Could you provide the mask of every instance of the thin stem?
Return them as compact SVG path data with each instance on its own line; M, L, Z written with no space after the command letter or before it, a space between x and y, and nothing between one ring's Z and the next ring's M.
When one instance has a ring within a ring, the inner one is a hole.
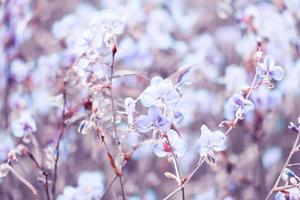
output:
M172 146L171 145L171 144L167 135L165 135L168 145L170 146L173 159L173 162L177 178L179 178L180 182L177 184L180 186L182 185L181 181L182 182L181 172L178 164L178 162ZM183 186L182 188L181 186L182 200L185 200L185 194Z
M59 136L55 150L56 150L56 156L54 166L53 184L52 189L52 195L55 200L56 188L57 174L58 166L58 162L60 154L59 151L60 143L62 139L64 131L65 125L65 119L66 101L66 83L64 80L63 93L63 106L61 116L60 131Z
M297 135L297 137L294 143L293 147L290 152L288 157L282 169L281 170L280 175L278 176L276 181L274 185L269 193L266 198L266 200L268 200L273 193L275 188L277 187L279 183L285 168L287 167L289 162L296 150L296 148L299 142L300 136L300 130Z
M121 188L122 194L122 196L123 200L125 200L126 199L125 194L124 187L122 179L122 176L118 176L119 178Z
M49 187L48 173L41 167L33 155L33 153L32 155L29 151L28 154L28 155L31 160L37 168L41 171L43 176L45 177L45 181L44 186L46 192L47 200L50 200Z
M275 191L281 191L289 189L295 187L299 187L300 185L300 183L293 185L289 185L278 187L276 187L272 190Z
M119 176L115 175L114 176L108 184L101 198L101 200L104 200L104 198L110 189L113 184L117 178Z
M11 171L19 181L20 181L31 190L34 195L36 199L40 199L39 198L36 188L23 177L11 166L8 164L7 164L4 166L10 170L8 171Z
M201 158L194 168L193 168L189 174L183 181L182 185L177 188L162 200L167 200L171 198L173 196L178 192L184 188L185 186L190 180L199 168L201 167L205 160L204 158Z
M10 106L8 105L9 103L9 98L11 86L12 81L11 80L11 67L10 63L8 63L5 71L6 81L6 82L3 100L3 109L4 127L5 129L8 128L9 124L9 120Z

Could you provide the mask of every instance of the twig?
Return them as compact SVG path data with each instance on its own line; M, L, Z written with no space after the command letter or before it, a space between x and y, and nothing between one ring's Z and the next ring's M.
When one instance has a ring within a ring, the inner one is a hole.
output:
M29 152L27 152L28 155L31 160L35 165L41 172L44 177L45 177L45 181L44 186L46 192L47 200L50 200L49 185L48 177L48 173L41 167L33 155L34 154L32 154Z
M108 184L101 198L101 200L104 200L104 198L110 189L112 185L115 181L117 179L117 175L114 175L114 176Z
M111 89L110 96L111 104L113 119L113 128L114 130L113 135L116 142L117 140L118 149L122 154L121 142L120 144L120 139L117 133L116 121L115 110L114 104L113 91L113 81L112 83L114 70L115 55L117 51L117 49L115 45L112 49L112 54L111 71L110 76L109 81L110 79ZM122 193L122 196L123 200L125 200L126 199L123 182L122 179L122 173L119 173L118 178L119 176L120 185Z
M289 162L296 150L297 145L298 145L300 137L300 130L297 135L297 137L294 143L293 147L290 152L288 157L284 165L281 170L280 174L277 179L274 185L271 190L267 196L265 200L268 200L275 190L275 189L279 183L285 168L287 167Z
M3 166L13 173L18 180L20 181L31 190L34 195L36 199L40 199L39 198L36 188L23 177L11 166L8 164L2 164L2 166Z
M181 181L177 184L179 184L180 187L182 185L181 180L182 181L181 173L178 163L176 156L174 152L173 147L172 147L168 137L166 133L165 135L165 139L166 137L167 142L171 149L173 163L175 170L177 178ZM181 187L182 196L182 200L186 200L185 199L184 187Z
M173 196L178 192L184 188L185 186L190 180L198 169L201 167L205 160L204 158L201 158L199 161L191 171L188 176L184 179L182 185L177 188L162 200L167 200L171 198Z
M60 154L59 151L60 143L62 139L64 131L65 125L65 119L66 101L66 83L64 80L63 91L63 106L61 116L60 131L59 136L55 150L56 150L56 156L54 164L54 173L53 178L52 195L55 200L56 187L57 175L58 162Z

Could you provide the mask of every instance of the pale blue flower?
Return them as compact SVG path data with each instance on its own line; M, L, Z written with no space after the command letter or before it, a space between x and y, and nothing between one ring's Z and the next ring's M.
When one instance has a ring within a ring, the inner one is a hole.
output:
M279 66L275 66L275 61L273 57L269 55L267 55L264 59L263 63L259 64L257 71L258 75L262 78L267 79L273 79L277 81L278 81L282 80L284 76L284 72L283 68Z
M215 152L218 152L227 150L228 146L229 146L228 141L226 137L223 132L219 131L211 131L206 125L202 125L201 128L201 134L197 144L198 148L198 153L199 151L200 156L205 157L209 156L210 157L215 157Z
M234 119L236 116L237 111L238 111L244 116L248 113L254 110L254 105L251 101L247 99L247 101L242 95L238 94L236 94L234 95L228 99L224 106L225 116L226 119Z
M167 79L163 80L161 77L155 76L157 77L153 77L151 81L151 85L141 94L140 98L141 102L145 107L149 107L154 105L157 106L161 106L163 105L171 107L175 107L177 104L179 100L179 96L176 90L176 89L171 81Z
M145 133L153 129L157 129L163 131L164 131L168 130L171 126L171 124L167 118L162 112L161 109L155 106L151 106L148 110L148 115L140 115L136 120L136 127L139 132L144 133Z

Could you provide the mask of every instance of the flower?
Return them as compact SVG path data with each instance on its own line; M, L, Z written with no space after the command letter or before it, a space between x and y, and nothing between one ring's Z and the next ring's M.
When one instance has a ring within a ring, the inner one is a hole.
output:
M244 98L242 95L238 94L234 94L231 98L229 98L224 107L225 113L225 118L229 119L233 119L234 117L238 117L239 119L243 119L246 114L254 110L254 104L249 100Z
M71 200L76 199L80 200L91 199L98 199L102 197L104 190L104 177L102 172L100 171L85 171L80 174L78 178L78 186L76 187L70 186L66 186L64 189L63 194L59 195L57 199L60 200Z
M294 187L295 188L292 188L285 190L284 194L283 192L278 192L275 197L275 200L298 200L300 197L300 190L298 188Z
M267 55L264 59L263 63L260 63L258 67L257 72L260 77L264 79L273 79L277 81L278 81L282 80L284 76L284 72L283 68L279 66L275 66L275 61L273 57L269 55Z
M20 118L12 122L11 127L13 131L13 134L17 137L22 137L27 134L35 132L37 129L36 124L34 120L30 114L29 112L23 112Z
M72 50L79 55L81 55L91 50L95 50L99 51L101 49L103 41L103 37L102 34L96 34L89 30L87 30L74 41Z
M160 131L164 131L168 130L171 126L171 125L166 116L162 113L161 109L155 106L151 106L148 110L148 115L141 115L137 118L136 122L136 126L139 132L144 133L145 133L151 130L152 129L159 129Z
M164 157L172 154L172 148L173 150L175 155L179 157L182 157L186 151L187 150L187 146L185 142L178 136L177 132L172 129L168 130L167 133L168 141L165 137L157 141L153 146L153 151L156 156L160 157ZM169 139L170 145L168 142Z
M92 19L89 25L90 29L90 30L96 34L98 33L102 33L104 37L104 41L107 47L113 47L116 43L116 35L122 34L124 30L125 26L125 20L117 14L112 10L105 10L100 12L97 16Z
M212 160L216 160L215 154L216 152L225 151L228 147L229 146L228 141L226 137L223 132L219 131L211 131L206 125L202 125L201 128L201 134L197 144L198 148L198 153L199 151L200 156L208 158L212 158Z
M174 86L171 81L167 79L164 80L160 77L156 76L151 79L151 83L149 87L143 92L139 98L140 98L141 102L145 107L149 107L154 105L156 106L160 106L165 105L171 107L175 107L178 102L179 98L179 96Z

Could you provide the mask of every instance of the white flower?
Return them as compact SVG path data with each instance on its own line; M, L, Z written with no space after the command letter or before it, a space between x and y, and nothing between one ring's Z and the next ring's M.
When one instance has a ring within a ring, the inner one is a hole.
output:
M140 98L141 102L145 107L156 106L160 106L165 105L171 107L175 107L179 100L179 96L176 90L176 89L170 80L166 79L164 81L161 77L155 76L157 77L153 77L151 81L151 85L141 94Z
M198 141L198 151L202 157L212 158L213 160L217 159L215 157L215 152L225 151L228 147L228 141L226 137L223 132L219 131L216 131L212 132L211 129L210 131L206 125L202 125L201 128L201 133L200 137Z
M23 112L20 118L12 122L11 127L13 131L13 134L17 137L22 137L27 134L35 132L37 129L35 121L32 117L29 112Z
M125 20L120 16L112 10L105 10L98 13L97 16L92 19L89 25L91 30L94 31L98 32L99 31L103 33L104 34L108 32L109 32L115 35L118 35L123 33L125 26Z

